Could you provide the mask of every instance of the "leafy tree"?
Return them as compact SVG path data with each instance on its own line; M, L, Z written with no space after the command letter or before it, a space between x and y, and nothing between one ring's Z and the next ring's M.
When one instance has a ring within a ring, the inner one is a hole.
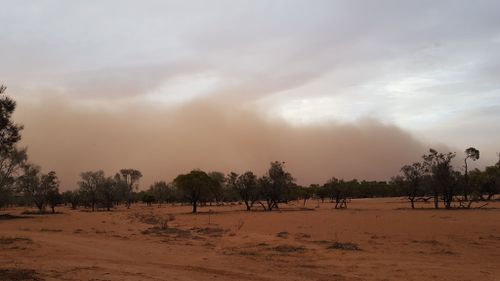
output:
M289 172L285 171L284 166L285 162L274 161L276 162L271 162L271 165L267 173L267 175L259 179L259 183L262 190L263 195L267 203L267 210L270 211L275 208L279 210L278 204L281 202L287 203L290 193L290 189L294 182L294 179Z
M432 187L434 195L434 200L435 208L439 208L439 196L443 199L444 204L447 209L451 208L451 204L456 191L455 189L457 185L459 175L453 171L451 160L457 155L454 153L438 153L435 149L430 149L428 154L423 156L425 168L432 175Z
M496 165L486 167L484 172L484 176L485 180L481 186L481 190L480 191L481 195L486 194L486 198L487 200L491 200L495 195L500 193L500 160L499 163L495 164Z
M82 193L89 201L91 205L92 211L95 211L95 206L98 199L98 191L104 183L106 179L103 170L93 172L93 171L84 172L80 174L81 179L78 184Z
M328 181L325 186L329 192L331 200L335 202L335 209L342 208L347 208L347 201L348 193L349 189L354 189L358 183L357 180L347 183L342 180L338 180L338 179L334 177Z
M151 206L154 201L156 200L154 196L155 195L150 194L149 192L143 191L141 196L141 200L142 202L147 204L147 206Z
M27 164L23 166L23 174L19 177L18 181L19 189L23 192L25 196L35 204L38 209L40 213L44 213L46 207L54 193L58 193L59 181L54 171L52 171L47 174L40 175L40 167L32 164ZM52 210L54 211L55 204L52 204Z
M406 190L407 196L411 203L411 207L414 209L415 208L414 203L416 197L422 194L422 188L423 182L426 172L426 167L422 163L416 162L410 165L406 165L401 168L403 185Z
M22 126L14 123L11 119L16 107L16 102L9 97L5 95L6 86L0 85L0 155L4 156L15 148L16 143L21 139L20 131L22 130Z
M96 190L98 200L106 209L108 212L113 207L113 203L116 197L118 192L117 183L112 177L107 177L103 179L99 179Z
M142 173L140 171L133 169L121 169L119 174L117 174L116 179L116 180L121 182L123 187L127 188L125 190L126 202L127 208L131 208L130 207L132 200L132 195L134 191L138 189L138 183L141 177L142 177Z
M299 196L303 201L303 206L307 205L306 204L306 201L310 199L320 187L320 185L316 184L312 184L308 186L310 187L299 187Z
M61 194L62 198L62 201L66 204L70 204L72 209L76 209L80 203L81 199L81 196L79 191L77 190L67 190L69 191L65 191Z
M227 178L228 186L234 190L238 194L240 198L244 203L247 211L250 211L254 204L259 199L260 193L257 177L252 171L248 171L243 174L239 175L233 172L229 174Z
M47 198L48 205L49 205L53 214L55 213L55 206L59 205L62 201L62 197L59 191L59 181L57 177L54 172L50 172L49 174L44 177L43 175L42 178L42 184L45 180L45 184L49 185L48 189Z
M323 204L326 197L327 198L328 198L329 192L328 188L324 185L317 188L316 189L315 193L316 197L320 199Z
M217 172L209 172L208 175L212 180L212 184L209 187L211 196L217 205L218 204L223 200L225 181L226 183L226 178L224 174L225 173Z
M19 149L15 146L21 138L21 134L22 126L14 123L12 120L12 114L14 113L16 106L16 102L9 97L5 95L6 86L0 85L0 207L8 203L10 197L13 192L14 183L19 171L20 171L27 160L26 149Z
M160 182L156 182L149 187L148 193L152 195L155 199L157 203L158 203L160 207L162 203L167 202L172 202L176 200L176 196L172 186L168 184L164 181L158 181Z
M174 179L174 183L177 187L182 192L183 196L186 200L191 203L193 208L192 210L193 214L197 212L197 206L202 200L206 198L210 191L210 187L213 183L212 178L208 174L203 171L199 170L193 170L187 174L182 174L178 176Z

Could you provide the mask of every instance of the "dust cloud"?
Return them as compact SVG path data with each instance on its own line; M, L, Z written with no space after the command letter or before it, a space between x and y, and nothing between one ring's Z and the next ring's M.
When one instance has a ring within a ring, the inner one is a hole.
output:
M103 169L109 176L122 168L138 168L144 176L141 182L142 190L157 179L170 181L178 174L197 168L209 171L240 172L251 170L262 175L272 160L285 161L287 167L300 184L322 183L333 176L348 179L386 180L397 173L402 165L417 160L428 148L406 132L394 126L367 119L348 124L330 123L297 127L282 120L265 118L253 108L218 102L214 100L199 100L175 107L165 107L128 103L109 109L96 106L84 106L70 100L55 97L37 101L20 101L15 119L25 125L22 144L28 147L30 160L42 166L45 171L56 170L62 182L61 190L74 189L81 171Z

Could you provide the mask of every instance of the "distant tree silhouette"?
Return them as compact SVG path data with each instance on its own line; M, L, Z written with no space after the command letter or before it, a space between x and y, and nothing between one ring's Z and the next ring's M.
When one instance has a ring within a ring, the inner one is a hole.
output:
M306 202L311 198L320 187L320 185L318 184L310 184L309 187L299 187L299 196L303 201L303 206L306 206Z
M142 192L141 193L141 200L142 202L147 204L147 206L152 206L152 203L155 202L156 198L151 193L144 191Z
M266 176L261 177L259 180L260 187L262 191L263 196L266 201L267 205L267 210L270 211L275 208L279 209L278 203L282 202L287 203L289 199L290 190L295 180L294 179L291 174L284 169L284 162L274 161L276 162L271 162L271 165L268 171Z
M61 194L62 200L65 204L70 204L72 209L76 209L81 202L81 198L80 191L78 190L67 190L69 191L65 191Z
M329 197L331 198L332 202L335 202L335 209L342 208L347 208L347 200L349 189L352 189L356 187L357 181L351 182L346 182L342 180L339 180L333 176L325 185L329 193Z
M483 183L480 188L480 191L481 195L485 194L486 196L485 200L491 200L495 195L500 193L500 160L499 162L492 166L490 166L486 167L484 172L481 174L484 174L484 179Z
M156 182L149 187L148 193L152 195L157 203L158 203L160 207L162 203L175 201L173 200L177 199L175 197L174 191L172 187L164 181L158 181L160 182Z
M28 163L23 166L23 174L19 176L18 183L20 191L22 191L27 198L33 202L38 209L40 213L44 213L46 208L47 204L52 203L51 206L54 213L55 201L50 202L50 200L55 198L55 193L58 193L59 181L55 172L52 171L47 174L40 175L40 167Z
M199 170L193 170L187 174L182 174L178 176L174 179L174 183L179 189L182 193L184 197L191 203L192 207L192 212L195 213L197 212L197 205L208 195L210 191L210 187L213 183L213 181L208 174L203 171Z
M95 211L95 206L98 199L98 191L104 183L106 179L103 170L93 171L84 172L80 174L81 179L78 184L83 195L88 199L91 206L92 211Z
M98 181L96 192L97 199L106 209L108 212L113 207L113 203L118 193L118 184L114 178L110 177L104 177Z
M142 177L142 173L138 170L132 169L121 169L119 174L117 174L116 180L121 182L126 189L125 188L126 195L125 193L126 199L126 205L129 209L132 201L132 195L134 191L138 189L138 183L141 177Z
M439 208L439 201L440 195L444 203L445 208L449 209L453 200L453 196L455 195L459 174L452 169L451 160L457 155L454 153L438 153L435 149L430 149L428 154L423 156L425 168L431 174L432 180L432 187L434 195L434 200L435 208Z
M467 202L468 199L469 191L470 188L469 185L468 164L467 160L470 159L473 161L479 160L480 156L480 151L473 147L470 147L465 150L464 166L465 170L464 179L465 181L463 193L464 198Z
M405 189L407 194L407 198L410 200L412 208L416 208L414 204L416 197L422 194L422 189L423 183L426 173L426 168L424 164L417 162L410 165L406 165L401 168L402 176L402 183Z
M226 180L224 173L220 172L209 172L208 175L212 180L212 182L210 186L209 186L211 198L212 199L214 200L216 204L219 204L223 199L224 191Z
M234 190L238 194L240 198L244 203L247 211L250 211L254 204L259 200L260 196L260 192L257 177L253 172L248 171L243 174L239 175L233 172L228 175L227 180L228 186Z

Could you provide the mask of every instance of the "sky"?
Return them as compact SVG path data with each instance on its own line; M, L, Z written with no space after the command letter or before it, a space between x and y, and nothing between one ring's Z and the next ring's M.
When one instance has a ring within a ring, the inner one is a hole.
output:
M55 170L62 180L62 189L74 189L80 172L102 169L111 175L121 168L137 168L145 175L141 183L144 189L155 180L171 181L176 175L196 168L226 172L251 170L263 174L272 160L285 161L287 167L301 184L322 183L332 176L348 179L387 180L398 172L402 165L416 161L431 147L457 152L457 158L463 158L463 151L472 145L481 151L481 157L474 165L479 168L496 163L500 146L500 1L258 1L117 1L0 1L0 83L7 86L7 93L19 103L14 119L24 125L22 145L28 147L30 160L42 166L44 171Z

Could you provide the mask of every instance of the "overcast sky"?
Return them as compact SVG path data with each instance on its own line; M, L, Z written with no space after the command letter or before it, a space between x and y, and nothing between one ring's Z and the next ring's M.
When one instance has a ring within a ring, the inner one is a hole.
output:
M431 145L459 152L472 145L481 150L482 157L477 165L489 165L496 161L500 140L500 1L490 1L147 1L0 1L0 82L8 87L7 93L18 101L17 120L25 125L23 145L27 145L33 161L48 169L58 170L66 185L71 185L82 170L104 169L110 173L126 166L142 168L146 184L156 179L170 180L175 175L193 168L232 170L254 169L262 172L273 158L285 159L301 183L321 182L331 176L385 179L398 172L399 165L417 158Z

